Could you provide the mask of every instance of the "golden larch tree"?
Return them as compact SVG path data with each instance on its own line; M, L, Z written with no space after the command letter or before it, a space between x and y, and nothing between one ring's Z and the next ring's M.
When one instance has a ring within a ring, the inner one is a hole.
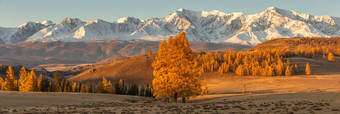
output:
M29 74L28 72L28 77L27 81L26 86L27 91L37 91L38 87L37 89L37 80L35 72L32 70Z
M309 63L306 64L306 70L305 68L306 75L310 75L311 73L311 69Z
M108 93L113 93L113 87L111 82L104 77L103 76L103 80L102 83L104 87L104 90ZM85 88L85 87L84 86L84 88Z
M77 92L77 84L78 83L74 82L72 84L72 92Z
M167 43L164 39L160 45L158 55L152 65L154 69L153 73L155 77L153 81L154 95L157 99L167 98L172 99L176 102L178 98L182 98L183 103L185 103L186 99L207 93L209 89L207 88L204 77L200 77L202 70L197 63L195 55L190 48L190 46L184 32L180 32L175 38L170 37Z
M286 68L285 74L286 76L290 76L293 75L293 72L290 66L288 65Z
M13 91L17 90L18 86L17 88L16 80L14 74L14 70L13 72L12 66L9 66L7 72L6 70L7 75L6 73L5 89L8 91Z
M0 77L0 90L4 90L5 83L2 77Z
M328 55L328 60L331 62L335 61L333 53L329 52Z
M25 67L22 67L19 74L19 91L27 91L26 87L27 79L28 79L27 72Z

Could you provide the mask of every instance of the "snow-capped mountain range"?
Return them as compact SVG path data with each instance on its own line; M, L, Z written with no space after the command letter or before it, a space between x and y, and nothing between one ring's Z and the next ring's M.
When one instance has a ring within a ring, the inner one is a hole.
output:
M227 14L216 10L208 12L204 11L193 11L184 9L180 9L171 13L170 15L160 18L139 19L132 17L127 17L121 18L113 22L107 22L99 19L85 22L77 18L66 18L57 24L50 21L34 22L28 22L16 28L6 28L0 27L0 43L4 44L15 43L25 41L60 41L69 42L93 40L113 39L126 41L138 39L155 41L164 39L172 35L175 35L182 31L185 31L189 41L225 42L249 45L256 45L264 41L275 38L290 37L325 37L340 36L340 18L327 16L317 16L285 10L273 7L269 7L264 11L257 14L249 15L242 13L235 13Z

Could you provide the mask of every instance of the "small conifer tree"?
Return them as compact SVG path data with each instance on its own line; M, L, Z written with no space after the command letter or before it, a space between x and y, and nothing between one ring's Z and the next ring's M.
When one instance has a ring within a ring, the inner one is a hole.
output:
M306 75L310 75L311 73L311 69L309 63L306 64L306 70L305 68Z
M291 67L288 65L286 69L285 74L286 76L290 76L293 75Z
M28 78L27 72L25 67L22 67L19 74L19 79L20 77L19 82L19 91L27 91L26 86L26 85Z
M61 82L60 77L58 72L55 72L54 74L54 78L55 82L54 80L54 86L57 92L62 92Z
M92 84L89 82L87 82L86 87L86 93L92 93Z
M329 52L328 55L328 59L330 62L334 62L335 58L334 60L334 56L333 53Z
M72 92L77 92L77 84L78 83L74 82L72 84Z
M6 73L6 77L5 81L6 79L5 83L6 85L5 84L5 89L8 91L16 91L17 89L17 84L14 82L16 82L13 69L12 70L12 66L9 66L7 72L6 70L7 75Z
M5 83L2 77L0 77L0 90L4 90Z
M37 83L37 79L34 71L32 69L28 76L28 79L26 85L27 91L32 91L30 92L34 91L37 91L38 90Z

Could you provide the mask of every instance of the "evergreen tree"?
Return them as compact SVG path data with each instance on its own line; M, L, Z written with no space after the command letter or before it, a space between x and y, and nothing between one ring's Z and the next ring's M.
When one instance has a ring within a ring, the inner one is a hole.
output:
M28 78L27 72L25 67L22 67L19 74L19 79L20 77L19 82L19 91L27 91L26 86L26 85Z
M306 64L306 70L305 68L306 75L310 75L311 73L311 69L309 63Z
M41 73L38 79L38 91L47 92L49 91L50 82L45 76L44 78L42 74Z
M127 93L129 95L138 95L139 91L138 85L133 83L134 84L131 84Z
M55 79L54 83L55 81L54 86L57 92L62 92L61 82L60 77L58 72L54 72L54 81Z
M79 83L79 85L77 89L77 92L81 92L82 83Z
M38 91L43 91L43 84L42 86L43 82L43 76L44 75L40 74L37 82Z
M63 92L71 92L72 90L72 88L69 81L68 80L64 78L63 81L63 89L64 87Z
M81 91L81 93L85 93L86 91L86 89L84 85L81 85L80 93Z
M334 57L333 53L329 52L328 55L328 59L331 63L332 62L335 60Z
M140 89L139 94L139 96L144 96L145 94L145 90L143 85Z
M148 83L145 90L145 97L152 97L152 94L151 89Z
M38 90L37 83L37 79L34 71L32 69L30 73L28 73L28 79L26 85L27 91L37 91Z
M9 66L7 72L6 70L7 75L6 73L6 77L5 81L6 79L5 84L6 84L5 86L5 90L10 91L15 91L19 88L17 88L17 84L14 82L16 82L13 69L12 70L12 66Z
M48 92L52 92L56 91L54 84L51 82L49 82L48 91Z
M120 81L116 80L114 84L115 92L115 94L122 94L122 92L120 86ZM123 82L122 81L122 83L123 83Z
M92 84L89 82L87 82L86 87L86 93L92 93Z

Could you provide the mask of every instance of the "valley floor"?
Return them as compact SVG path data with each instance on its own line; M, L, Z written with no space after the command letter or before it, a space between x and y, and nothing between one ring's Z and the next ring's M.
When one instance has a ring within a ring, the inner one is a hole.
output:
M107 113L111 112L122 113L340 113L340 75L324 75L280 77L226 77L216 75L216 77L207 79L208 85L211 90L211 94L202 96L192 99L187 104L177 103L166 103L149 98L134 96L107 94L90 94L60 93L21 92L16 92L0 91L0 113L29 113L50 112L59 113L57 112L76 113ZM242 91L246 91L243 95Z

